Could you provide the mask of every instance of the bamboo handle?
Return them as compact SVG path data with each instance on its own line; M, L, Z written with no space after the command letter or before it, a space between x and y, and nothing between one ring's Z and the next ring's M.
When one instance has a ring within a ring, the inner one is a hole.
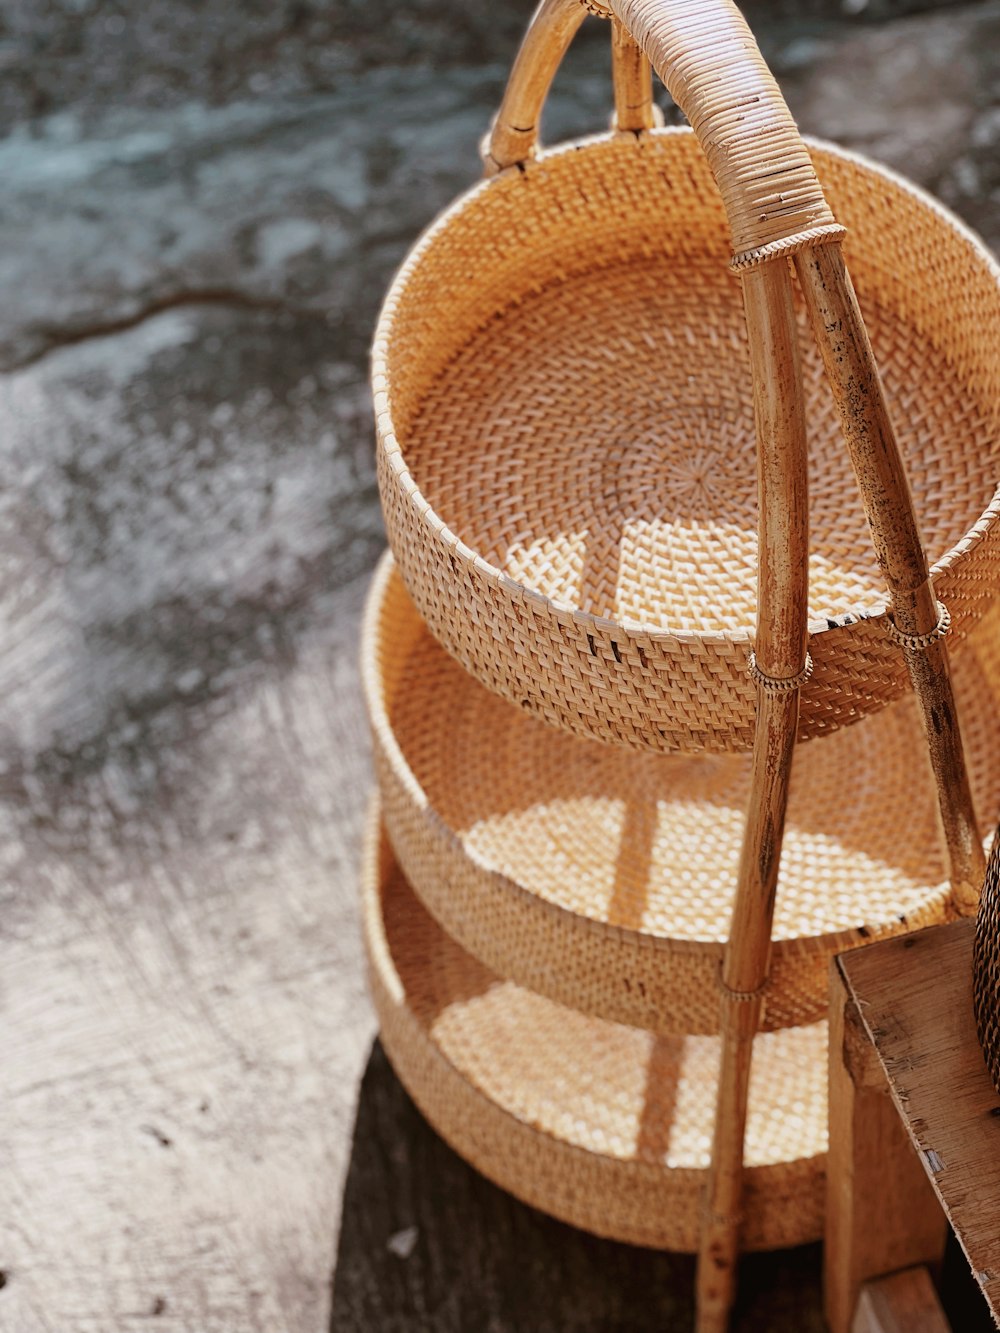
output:
M769 248L812 242L814 231L836 226L797 127L743 17L730 0L603 0L599 10L612 14L643 51L698 135L721 193L729 220L734 251L739 261L767 259ZM488 173L526 160L535 150L541 108L553 76L586 11L583 0L541 0L518 54L485 153Z
M599 10L578 0L541 0L530 22L507 83L503 100L482 151L487 176L533 158L537 151L542 108L559 65L589 9L611 19L610 11ZM612 19L612 66L615 101L614 129L636 132L662 125L664 119L652 99L651 66L632 36L617 19Z
M536 153L541 110L552 81L566 51L587 14L587 10L580 0L541 0L530 22L511 70L500 107L482 151L487 175L491 175L532 158Z
M812 326L841 415L844 434L868 518L873 544L889 592L891 620L903 650L918 702L936 784L949 868L952 909L959 915L975 912L985 873L985 860L969 784L944 635L947 623L936 600L914 512L907 478L869 339L839 245L833 243L796 256L796 267Z
M615 108L613 127L616 131L637 133L663 125L663 115L652 99L652 69L638 44L618 19L612 19L612 61Z
M754 252L834 222L799 131L741 13L727 0L610 0L611 8L637 40L699 138L724 201L736 255Z

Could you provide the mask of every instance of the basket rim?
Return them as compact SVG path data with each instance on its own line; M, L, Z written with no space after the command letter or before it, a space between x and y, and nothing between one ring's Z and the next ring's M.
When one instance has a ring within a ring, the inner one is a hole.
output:
M382 618L394 573L400 572L390 549L381 555L371 582L363 614L360 638L360 671L362 691L375 747L384 754L397 780L416 809L427 822L433 837L445 839L452 851L472 866L477 877L489 883L499 895L529 903L532 910L565 921L569 931L585 932L601 939L625 943L631 949L722 959L726 940L699 940L601 921L544 898L509 875L484 863L439 814L411 768L395 733L384 699L377 647ZM772 953L787 959L828 956L889 935L907 933L933 921L923 918L943 912L951 890L946 879L926 885L927 894L922 903L899 920L898 914L890 921L869 918L841 929L812 935L772 936ZM422 898L420 886L410 881L415 893Z
M595 615L520 583L467 545L447 524L422 493L405 459L392 417L389 351L396 309L410 277L450 224L491 190L517 177L529 178L547 163L585 151L605 151L631 144L636 152L644 152L648 143L695 137L690 125L660 127L637 134L611 131L584 136L541 149L535 158L478 181L462 193L424 229L395 272L380 308L371 346L370 372L378 446L397 484L425 526L449 553L474 568L512 601L520 602L559 624L571 624L582 630L680 644L752 646L755 628L679 629L624 617L619 620ZM930 193L891 168L859 152L811 135L802 136L811 154L829 155L879 176L914 198L970 248L1000 291L1000 265L974 230ZM989 502L967 531L929 567L932 580L947 574L981 543L1000 518L1000 479ZM888 593L838 613L836 618L812 617L807 628L811 638L870 620L883 627L888 618Z

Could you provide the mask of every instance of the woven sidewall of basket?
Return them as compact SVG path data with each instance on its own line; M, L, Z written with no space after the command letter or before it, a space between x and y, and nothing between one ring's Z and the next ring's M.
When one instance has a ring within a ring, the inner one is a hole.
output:
M1000 1094L1000 830L997 830L990 853L977 922L973 959L973 993L977 1030L987 1066L996 1089Z
M657 1248L693 1252L697 1247L718 1064L718 1038L666 1038L586 1017L496 977L443 933L419 903L395 862L374 810L369 826L363 875L364 930L373 996L384 1045L397 1073L425 1117L456 1151L495 1183L537 1208L601 1236ZM747 1224L743 1243L748 1250L780 1248L816 1240L822 1235L826 1136L826 1023L762 1036L757 1043L747 1139Z
M396 854L415 892L445 930L494 971L583 1012L663 1033L717 1032L720 1020L718 976L729 925L750 775L748 757L639 754L555 730L487 690L453 661L424 626L387 554L371 587L362 640L362 676L385 823ZM934 790L915 701L910 697L798 754L786 824L764 1023L766 1030L815 1021L826 1014L829 959L842 950L947 919L948 901ZM985 830L1000 816L1000 755L991 724L1000 706L1000 606L975 625L954 670L974 794Z
M387 295L374 346L379 481L389 537L407 587L434 634L484 684L557 726L602 739L664 750L728 750L752 744L756 693L746 671L756 612L757 511L752 387L739 287L727 270L729 235L720 197L694 134L674 130L598 139L560 147L480 185L457 202L418 243ZM995 454L1000 428L1000 271L973 235L929 197L884 169L829 146L812 145L812 159L837 218L849 229L845 249L897 425L937 593L950 610L956 648L1000 582L1000 533ZM905 690L907 668L885 629L885 594L833 402L803 319L803 377L810 442L810 649L816 669L801 692L800 739L829 731L880 708Z

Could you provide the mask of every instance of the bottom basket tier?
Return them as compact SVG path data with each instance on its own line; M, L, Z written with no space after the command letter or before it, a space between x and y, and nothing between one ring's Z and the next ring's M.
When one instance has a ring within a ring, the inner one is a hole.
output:
M587 1016L494 975L445 934L421 905L397 866L376 811L369 829L363 879L364 919L372 989L386 1051L400 1079L431 1124L456 1151L487 1177L531 1205L596 1234L644 1246L687 1252L697 1249L698 1221L712 1133L719 1041L715 1036L662 1036ZM778 1248L816 1240L822 1233L827 1111L826 1023L759 1035L755 1047L746 1145L745 1250Z

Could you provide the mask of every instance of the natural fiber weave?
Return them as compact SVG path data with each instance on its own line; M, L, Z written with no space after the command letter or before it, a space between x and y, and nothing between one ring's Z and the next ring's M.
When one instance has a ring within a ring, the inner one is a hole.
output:
M751 746L756 690L747 673L756 609L757 514L752 393L739 285L728 273L729 245L722 205L693 134L677 129L564 146L475 188L436 223L403 266L386 299L374 346L379 478L389 536L407 586L435 635L483 684L567 730L643 748L722 751ZM1000 272L978 241L936 203L897 177L838 149L814 147L814 160L837 219L850 229L845 249L894 412L938 596L950 611L956 648L1000 583L1000 498L994 496L1000 428ZM835 409L803 319L804 382L811 457L810 649L816 669L802 691L800 737L827 731L876 710L905 690L903 655L884 629L885 594Z
M362 639L363 678L385 820L397 854L414 888L445 929L494 970L577 1009L659 1032L714 1032L719 1024L718 972L729 927L750 779L749 757L641 754L561 733L483 688L448 656L421 622L387 554L374 580ZM912 694L859 724L797 750L780 869L765 1027L812 1022L826 1012L828 960L839 950L944 920L947 895L933 782ZM1000 749L995 732L1000 693L1000 611L998 606L973 629L954 671L974 793L984 829L1000 816Z
M977 1029L987 1066L995 1086L1000 1094L1000 830L994 837L979 909L973 955L973 995Z
M696 1249L704 1179L709 1160L719 1041L710 1037L661 1037L587 1017L495 977L443 933L415 898L374 825L370 830L364 877L365 932L381 1039L397 1073L423 1113L453 1148L493 1181L538 1208L598 1234L642 1245L689 1251ZM744 1249L777 1248L814 1240L822 1234L826 1130L826 1023L758 1037L755 1046L747 1139Z

